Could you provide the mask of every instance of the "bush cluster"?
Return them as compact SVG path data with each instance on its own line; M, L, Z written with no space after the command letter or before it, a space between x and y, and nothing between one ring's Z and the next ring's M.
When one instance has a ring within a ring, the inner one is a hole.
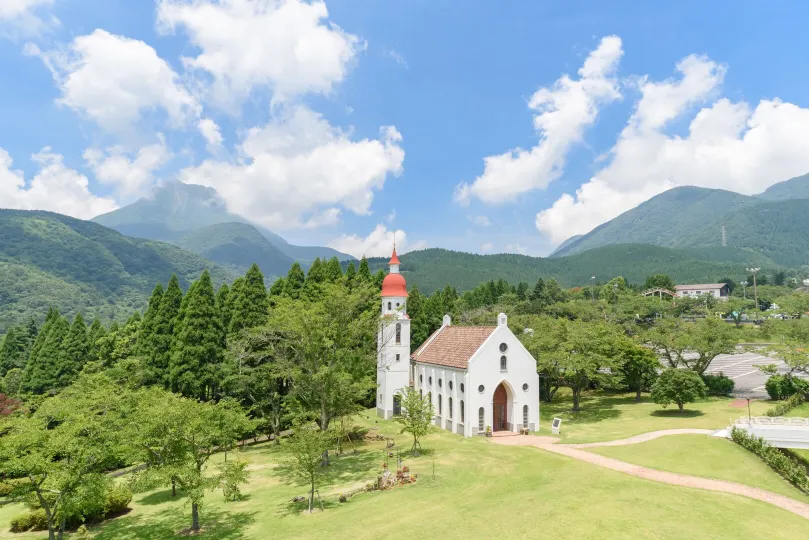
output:
M809 383L803 380L785 375L773 375L766 381L765 388L771 399L777 401L786 399L795 394L801 392L805 392L809 391Z
M776 448L772 447L763 439L749 434L746 430L735 428L732 429L732 438L734 442L757 455L774 470L801 490L809 494L809 477L807 477L807 470L802 464L791 458Z
M47 518L43 509L38 509L15 517L11 521L10 531L15 533L29 531L42 531L48 529Z
M714 375L711 374L707 375L703 375L702 378L708 390L708 395L719 396L727 396L733 391L735 384L733 380L724 375Z
M794 394L784 401L773 407L766 412L766 416L773 417L782 416L805 401L805 395L802 391Z

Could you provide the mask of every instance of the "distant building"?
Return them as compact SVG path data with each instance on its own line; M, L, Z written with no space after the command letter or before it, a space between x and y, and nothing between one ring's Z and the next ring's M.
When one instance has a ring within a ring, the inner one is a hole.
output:
M449 315L444 316L443 324L414 352L410 354L410 320L406 312L407 293L405 279L399 272L400 263L394 249L389 265L391 269L382 284L382 318L378 340L377 411L379 416L388 419L401 413L401 404L398 392L411 385L423 396L428 396L434 408L434 424L441 428L467 437L485 434L486 430L518 432L523 428L533 431L539 430L539 381L535 359L508 327L506 314L500 313L494 326L453 326Z
M713 284L700 284L678 285L675 288L678 297L697 297L708 294L720 300L727 300L730 291L728 285L724 283L717 283Z

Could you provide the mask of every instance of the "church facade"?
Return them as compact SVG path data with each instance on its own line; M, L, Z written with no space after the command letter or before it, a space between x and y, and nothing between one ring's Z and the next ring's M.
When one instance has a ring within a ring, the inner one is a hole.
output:
M433 404L434 424L442 429L465 436L485 435L487 430L519 432L523 427L535 432L539 428L539 379L536 369L536 361L509 328L505 314L499 314L495 326L454 326L449 316L445 316L442 325L414 352L410 353L410 321L406 309L407 292L404 277L399 273L400 263L394 250L382 288L382 314L378 338L377 413L380 417L391 418L402 411L397 393L408 386L415 388Z

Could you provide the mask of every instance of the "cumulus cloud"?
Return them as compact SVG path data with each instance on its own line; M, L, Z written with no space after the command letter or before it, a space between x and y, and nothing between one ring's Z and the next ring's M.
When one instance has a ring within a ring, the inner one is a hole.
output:
M145 42L117 35L98 29L91 34L75 38L65 49L43 52L34 45L28 44L25 51L29 54L40 56L52 72L62 94L58 102L86 115L104 129L117 132L129 130L146 113L163 110L174 126L180 126L199 115L201 110L200 104L181 82L178 76L165 60L159 57L154 49Z
M468 216L469 220L476 225L482 227L487 227L491 225L491 221L487 216L483 215L476 216Z
M0 34L12 38L18 38L37 35L48 29L58 25L59 21L52 15L43 15L43 9L52 5L54 0L1 0L0 5Z
M215 150L222 146L223 138L219 126L212 120L208 118L201 118L197 123L197 127L205 140L206 140L209 150Z
M567 193L536 217L536 227L556 244L575 234L582 234L672 187L687 185L725 189L747 194L759 193L774 183L809 172L809 109L775 99L763 99L754 107L744 101L734 102L718 95L727 68L703 56L690 56L677 63L677 77L658 82L642 78L639 82L640 97L633 113L608 155L608 163L572 195ZM681 135L667 133L672 123L690 119L686 134Z
M146 195L155 182L155 172L164 166L171 158L172 154L166 147L164 140L161 135L159 143L146 146L134 152L129 152L121 147L111 147L104 150L93 148L88 149L84 152L83 156L88 166L93 170L96 177L101 183L112 186L120 196L126 197Z
M506 244L504 247L504 251L507 253L514 253L524 255L526 255L528 251L527 247L521 245L519 244L514 243L510 244Z
M390 230L383 224L378 224L372 232L366 237L345 234L331 241L327 245L337 250L359 258L363 256L370 257L385 257L391 254L394 243L394 234L397 252L401 254L410 251L427 248L427 244L423 241L410 243L405 232L401 229L395 230Z
M616 36L609 36L602 39L597 48L591 52L578 72L578 79L574 79L565 73L551 88L543 87L538 89L529 100L528 106L534 113L533 125L539 137L537 145L530 149L516 148L505 153L484 158L484 172L471 184L463 183L457 186L454 195L455 201L467 205L473 196L487 203L501 203L513 200L522 193L543 188L560 176L563 171L567 154L574 145L581 141L585 129L594 123L600 107L621 97L619 84L614 74L623 52L621 39Z
M226 201L230 210L270 228L281 229L298 227L327 208L342 207L356 214L369 214L375 191L381 190L389 174L401 174L405 151L401 148L402 137L393 126L382 127L379 139L352 140L350 134L331 125L320 115L303 106L290 106L285 108L265 126L249 129L238 148L241 157L236 161L207 160L199 165L181 170L180 177L183 182L201 184L215 188Z
M491 243L485 243L480 246L480 252L483 253L487 253L491 252L494 248L494 245Z
M202 51L196 56L183 58L184 65L213 79L210 96L213 101L226 106L243 101L255 87L265 86L273 90L275 101L284 101L293 96L306 93L325 94L345 78L353 60L364 45L358 37L345 32L328 20L328 11L323 1L284 0L158 0L157 16L159 28L165 32L174 32L180 27L184 29L191 43Z
M118 207L113 200L93 195L90 191L88 179L76 171L65 166L61 155L53 153L47 146L31 158L39 164L39 170L27 185L22 171L12 169L12 159L6 150L0 148L0 203L1 207L29 210L47 210L83 219L88 219L100 214L114 210Z

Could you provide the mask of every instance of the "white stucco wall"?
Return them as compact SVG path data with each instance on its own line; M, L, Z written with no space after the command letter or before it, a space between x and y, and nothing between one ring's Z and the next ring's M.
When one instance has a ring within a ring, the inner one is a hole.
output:
M377 377L377 387L376 404L378 416L388 419L393 416L394 396L410 384L410 321L402 311L396 312L395 306L397 301L403 304L405 298L385 298L383 304L383 314L378 335ZM400 342L395 341L396 324L401 324ZM392 301L392 312L387 311L387 301Z
M458 369L422 363L416 363L416 375L415 388L421 391L425 396L430 392L435 416L434 425L453 432L465 435L466 430L459 428L459 424L465 426L461 421L461 401L464 401L464 411L467 423L469 419L467 397L469 390L465 370ZM452 414L450 418L449 401L450 397L452 401ZM441 410L439 415L438 395L441 396ZM460 390L463 384L464 391Z

